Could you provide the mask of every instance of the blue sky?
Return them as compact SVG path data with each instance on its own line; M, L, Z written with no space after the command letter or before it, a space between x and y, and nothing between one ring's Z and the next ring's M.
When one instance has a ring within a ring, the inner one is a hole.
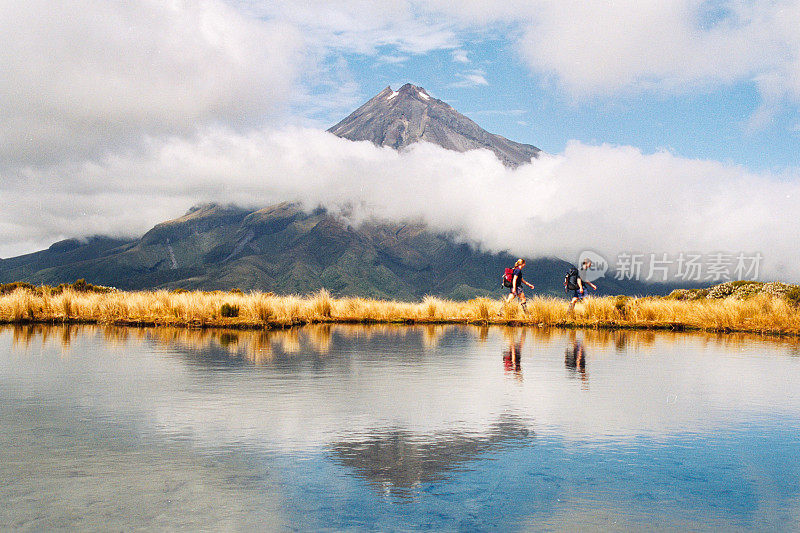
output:
M531 71L526 67L514 42L499 35L514 34L513 28L503 27L497 35L472 34L456 49L435 50L418 54L408 53L391 46L380 47L375 54L343 53L327 57L327 67L333 70L346 66L348 77L358 85L358 90L343 100L350 108L373 96L389 85L395 89L407 81L422 86L432 95L447 102L488 130L519 142L533 144L550 153L560 153L571 139L593 144L631 145L649 153L665 150L685 158L713 160L741 165L756 171L768 170L778 172L800 166L800 112L796 103L781 101L762 124L750 124L762 105L762 98L755 83L749 79L717 86L702 87L688 92L626 91L611 95L574 96L563 89L552 77ZM327 127L341 119L346 105L319 110L299 107L294 111L315 120L320 127ZM313 91L325 91L327 87L311 85Z
M98 0L31 0L23 13L14 0L0 0L0 185L0 258L38 250L64 238L106 234L136 238L158 223L179 216L199 202L235 203L256 208L288 199L338 212L345 206L361 206L363 216L425 220L434 230L452 232L485 249L573 260L584 249L604 254L761 253L770 276L800 280L794 237L800 230L800 220L794 214L800 193L800 31L800 0L618 0L610 4L570 0L216 0L164 3L136 0L121 4ZM490 131L543 149L547 155L511 174L493 156L479 151L461 154L421 145L400 154L339 139L323 132L388 85L396 88L407 81L421 86ZM509 179L520 185L519 198L502 194ZM584 201L569 201L579 190Z

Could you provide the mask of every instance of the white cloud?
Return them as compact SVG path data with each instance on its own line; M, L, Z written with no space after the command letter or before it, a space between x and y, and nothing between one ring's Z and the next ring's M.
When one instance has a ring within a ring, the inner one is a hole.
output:
M490 248L570 257L587 246L610 254L623 249L657 253L693 250L761 251L774 269L794 253L791 238L800 228L788 218L798 198L798 171L787 177L752 173L735 166L679 158L666 153L647 155L629 147L569 145L564 152L511 172L487 152L459 154L422 144L404 154L338 139L316 130L265 130L264 119L293 97L297 75L307 65L332 51L390 55L382 46L407 54L453 49L453 60L460 58L460 31L502 21L524 29L519 46L532 69L552 74L575 94L637 90L677 90L753 79L765 96L762 112L753 117L754 127L782 97L800 98L800 4L797 0L766 4L728 3L729 16L698 25L699 0L619 2L602 7L583 2L431 2L313 1L237 2L238 10L219 0L168 3L140 0L121 4L87 0L69 3L34 0L21 9L18 2L0 1L0 256L42 247L59 238L102 233L137 235L199 201L227 201L259 205L289 198L333 207L349 201L387 217L423 217L438 229L455 231ZM357 101L358 85L331 61L341 78L331 78L335 99ZM458 84L487 85L485 71L466 71ZM315 97L319 106L330 109L330 94ZM792 277L800 277L797 267L788 264Z
M302 2L291 0L272 0L266 1L232 0L238 5L242 6L255 16L268 17L286 21L303 29L305 35L319 47L365 54L376 55L381 46L392 46L405 53L421 54L434 50L455 48L458 42L453 22L434 15L421 4L407 0L382 1L366 0L309 0Z
M476 22L496 19L513 20L522 29L523 35L518 44L523 57L534 71L552 75L575 96L637 91L680 92L702 88L714 88L740 82L753 82L758 87L767 109L780 99L800 101L800 0L780 0L772 2L681 0L666 2L659 0L624 0L611 3L598 3L570 0L559 2L534 0L512 14L501 8L494 19L488 11L499 7L496 3L486 2L486 11L477 11L473 1L462 2L451 8Z
M752 77L763 62L762 52L775 52L770 41L757 23L724 24L706 31L697 25L697 11L702 2L694 0L671 2L626 0L609 4L601 4L570 1L557 4L540 2L536 19L527 25L521 48L530 65L537 70L554 73L563 84L575 93L613 92L626 89L666 88L670 90L712 83L729 83L739 79Z
M452 57L454 62L461 63L470 63L470 59L469 59L467 51L461 49L457 49L452 52Z
M168 3L145 0L117 3L96 0L58 1L32 0L24 5L12 0L0 0L0 155L4 165L22 165L81 158L138 144L144 134L190 134L199 126L221 123L233 127L258 125L288 99L302 59L302 40L296 28L280 22L263 22L246 18L219 0Z
M467 0L376 0L317 0L300 4L289 0L239 1L255 12L302 27L305 35L325 54L327 49L377 55L382 46L405 53L425 53L435 50L451 50L453 61L467 64L470 60L463 46L473 32L498 31L515 41L523 59L532 71L553 77L576 98L634 92L679 93L698 90L712 90L738 83L754 83L762 98L762 105L749 122L752 129L770 120L782 100L800 102L800 0L780 0L759 3L728 0L713 2L706 0L624 0L604 4L580 1L520 0L487 1ZM465 86L485 83L485 76L467 74L455 83Z
M508 249L527 255L554 255L570 259L587 247L612 256L622 250L646 253L713 252L761 252L772 274L784 265L792 279L800 279L800 269L789 261L796 256L794 237L800 230L800 223L788 217L800 195L797 173L790 177L751 173L741 167L681 158L668 153L644 154L632 147L590 146L573 141L561 155L544 157L517 170L506 169L488 150L457 154L423 142L402 153L366 142L354 143L317 130L291 129L280 131L266 130L245 135L212 129L195 140L175 138L166 143L154 142L145 153L110 156L99 163L55 167L22 175L3 175L0 209L4 221L14 221L16 228L0 227L0 241L22 243L66 235L139 233L201 201L231 202L258 207L282 200L300 200L310 207L321 204L335 210L349 203L360 217L374 214L392 219L423 218L437 230L453 231L492 250Z
M451 87L467 87L488 86L489 84L485 77L485 71L477 69L455 74L459 80L450 84Z
M474 30L483 31L498 24L509 25L504 32L517 41L521 55L533 71L554 76L569 92L578 97L636 91L678 92L718 87L741 82L752 82L759 88L767 110L779 99L800 99L800 0L778 0L770 2L687 0L623 0L611 3L597 3L574 0L479 1L475 0L381 1L351 0L317 1L300 5L287 1L246 2L253 10L299 25L324 46L375 55L380 45L389 45L406 52L420 53L449 48L456 63L470 61L462 47L465 35Z
M378 61L381 62L391 64L402 64L408 61L409 57L402 55L394 55L390 54L388 55L383 55L378 57Z
M23 13L12 0L1 0L4 70L15 74L15 109L20 107L20 95L39 94L80 108L89 99L96 108L126 111L147 124L150 117L138 107L137 89L147 91L146 104L166 103L175 112L175 128L208 115L196 108L204 105L229 118L247 104L246 116L263 112L273 98L255 99L252 90L283 98L296 73L299 31L303 34L304 52L318 60L332 53L365 53L390 61L435 50L450 50L454 62L468 63L470 59L462 44L478 31L501 31L517 43L522 57L533 71L553 76L574 95L614 94L623 91L685 91L743 82L754 82L764 98L764 107L754 119L754 126L783 98L800 98L800 0L779 0L768 3L730 1L678 0L674 2L625 0L604 5L589 2L438 0L315 0L300 3L288 0L213 0L197 4L168 4L140 0L122 6L96 0L81 0L77 5L34 0ZM39 135L51 135L63 125L57 122L38 126ZM467 73L461 83L484 84L486 75ZM75 101L74 92L84 93L88 93Z

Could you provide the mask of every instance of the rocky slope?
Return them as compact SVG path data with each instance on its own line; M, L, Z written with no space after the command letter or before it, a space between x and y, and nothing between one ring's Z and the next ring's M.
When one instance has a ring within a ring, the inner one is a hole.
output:
M490 149L507 166L514 167L528 163L540 153L539 149L531 145L518 143L488 132L444 102L429 96L423 88L406 83L397 92L388 87L364 104L343 120L328 130L338 136L356 141L368 140L377 145L401 149L419 141L427 141L451 150L462 152L475 149Z

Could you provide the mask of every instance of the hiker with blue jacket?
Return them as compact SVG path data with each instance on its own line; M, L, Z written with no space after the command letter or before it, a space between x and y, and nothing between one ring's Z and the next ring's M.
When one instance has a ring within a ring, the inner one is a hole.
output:
M585 296L585 290L587 285L597 291L597 287L591 282L584 279L593 263L588 258L583 261L580 272L577 268L572 268L565 278L565 289L568 291L573 291L573 296L569 305L569 313L573 312L576 303L583 300Z
M511 273L510 287L511 291L504 302L506 303L510 302L515 296L519 298L524 312L527 312L526 303L526 298L522 286L524 284L534 290L534 285L529 283L523 279L522 270L526 264L525 260L520 258L516 261Z

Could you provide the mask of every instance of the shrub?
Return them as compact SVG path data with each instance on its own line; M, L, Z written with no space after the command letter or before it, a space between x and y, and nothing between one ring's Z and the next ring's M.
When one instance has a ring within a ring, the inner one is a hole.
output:
M79 293L107 293L114 292L116 289L109 287L100 286L89 283L84 279L79 279L71 284L67 283L60 284L52 289L52 294L59 294L64 292L65 290L70 289L74 292Z
M755 281L749 280L736 280L738 281L734 281L730 282L731 285L737 288L747 285L756 285L760 287L763 283Z
M702 299L709 297L709 289L675 289L668 295L662 298L667 300L690 301Z
M437 312L438 306L438 299L432 296L427 295L423 298L422 305L426 316L431 319L435 317Z
M22 289L33 292L36 290L35 286L29 283L23 282L12 282L14 283L0 284L0 295L8 294L13 292L18 289Z
M733 294L735 287L732 282L727 282L711 287L708 291L707 298L720 299L725 298Z
M669 300L680 300L678 301L690 299L693 291L685 289L675 289L663 298Z
M784 283L776 282L770 282L764 284L762 288L762 292L769 294L773 296L784 296L790 290L792 286Z
M481 320L488 321L490 316L489 303L487 299L482 298L482 299L473 300L477 305L477 317Z
M629 298L626 296L620 295L615 297L614 302L614 306L616 310L622 318L626 318L628 314L628 304Z
M733 282L734 284L738 284L733 294L733 297L740 300L744 300L749 298L757 294L761 293L763 284L756 282Z
M234 317L238 317L240 309L239 306L225 303L221 306L220 313L221 316L230 318Z
M269 322L275 315L275 311L273 305L265 298L261 298L256 302L255 307L256 314L262 322Z
M316 314L323 317L330 317L332 314L332 310L333 306L331 297L328 291L324 289L321 289L314 298L313 303L313 309Z
M800 307L800 286L794 286L786 292L784 296L791 305L796 308Z

